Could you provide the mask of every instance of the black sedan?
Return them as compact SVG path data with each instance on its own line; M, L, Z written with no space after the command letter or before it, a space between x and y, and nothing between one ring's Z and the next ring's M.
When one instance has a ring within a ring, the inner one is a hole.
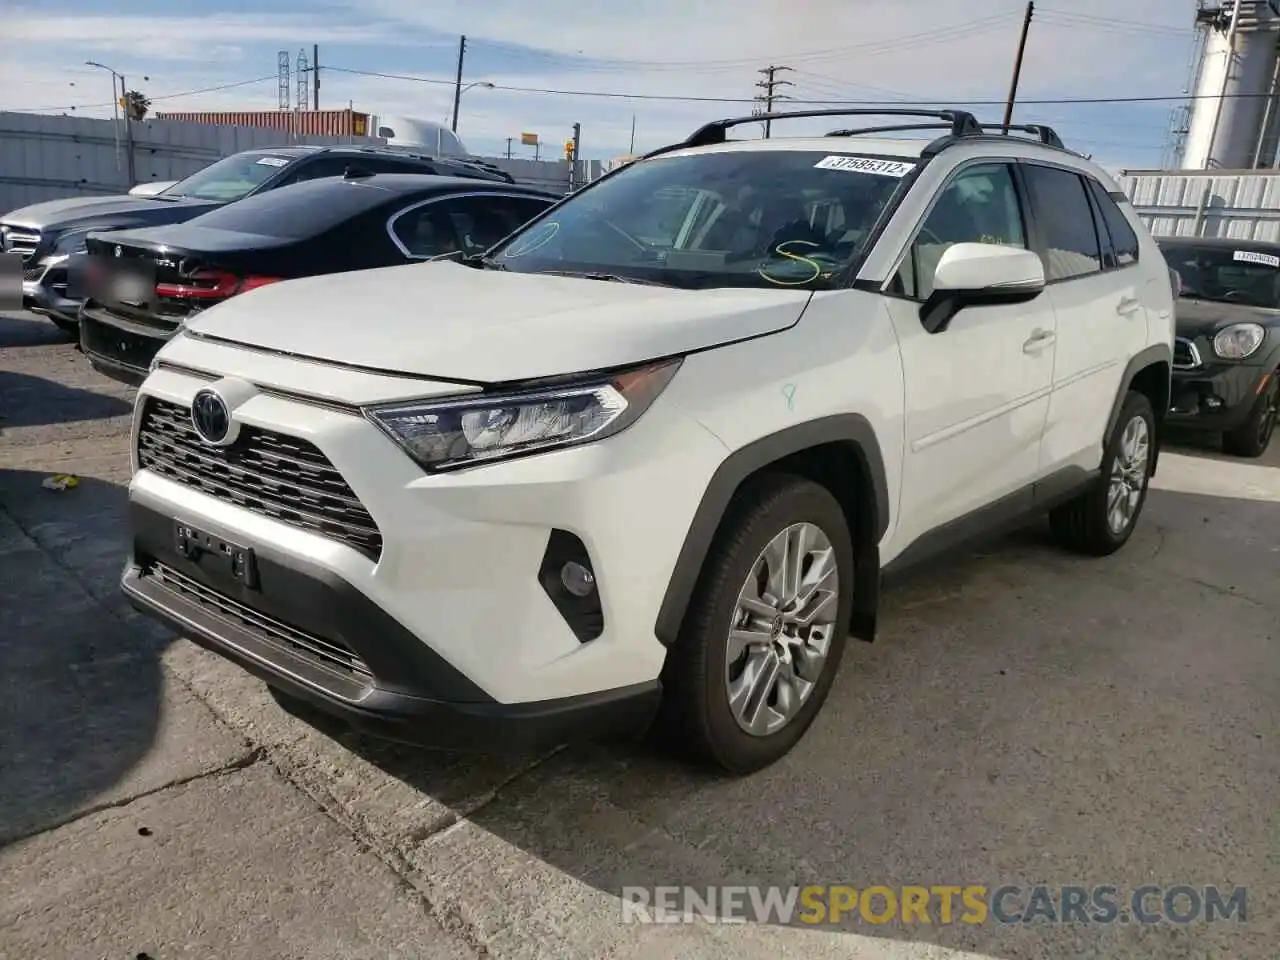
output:
M136 384L146 377L155 354L191 316L230 297L269 283L308 276L406 264L452 254L468 256L483 252L560 198L522 185L461 178L410 174L371 174L353 169L344 177L309 181L238 201L181 224L90 235L83 277L72 278L85 298L79 314L81 348L95 368L116 380Z
M1172 402L1167 421L1171 425L1222 433L1224 451L1240 457L1260 457L1266 450L1275 430L1280 400L1280 243L1212 238L1170 238L1157 240L1171 269L1177 272L1181 288L1177 306L1177 339L1175 345Z
M23 305L45 316L66 332L74 333L80 303L67 289L68 273L85 250L87 236L94 231L135 229L185 222L220 206L307 180L340 176L353 165L373 173L412 173L454 176L510 183L513 178L493 165L474 158L437 158L382 147L340 146L295 146L248 150L224 158L155 194L96 197L76 197L40 203L13 211L0 218L0 251L16 254L23 260Z

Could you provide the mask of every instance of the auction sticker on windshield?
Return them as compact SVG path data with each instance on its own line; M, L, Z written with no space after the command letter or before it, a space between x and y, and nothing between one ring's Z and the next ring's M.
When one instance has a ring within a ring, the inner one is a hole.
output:
M1235 251L1233 257L1235 261L1247 262L1261 264L1276 268L1280 268L1280 256L1249 251Z
M287 165L289 161L287 159L275 157L261 157L256 162L261 165L266 165L274 167L282 167Z
M847 155L834 155L826 157L815 164L816 168L841 170L865 173L901 178L911 171L915 165L909 162L885 160Z

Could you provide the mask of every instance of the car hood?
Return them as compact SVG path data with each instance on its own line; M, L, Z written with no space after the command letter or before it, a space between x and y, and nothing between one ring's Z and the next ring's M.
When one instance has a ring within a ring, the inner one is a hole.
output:
M1251 322L1269 326L1280 326L1280 311L1246 305L1183 298L1179 298L1175 309L1178 335L1190 339L1206 336L1213 336L1220 328L1233 323Z
M220 204L211 201L185 200L168 201L136 196L123 195L103 197L77 197L39 203L14 210L0 218L6 223L30 227L41 231L60 230L73 226L87 226L97 221L134 225L171 223L189 219Z
M262 287L213 306L187 325L193 335L337 363L420 376L493 383L567 374L628 365L779 331L795 324L811 296L808 291L760 289L691 290L535 274L482 270L450 262L436 262L301 279Z

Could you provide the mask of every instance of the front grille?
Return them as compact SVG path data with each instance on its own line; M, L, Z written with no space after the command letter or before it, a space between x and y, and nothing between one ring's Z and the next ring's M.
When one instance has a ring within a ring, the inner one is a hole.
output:
M44 274L46 269L43 265L37 265L39 266L23 268L23 282L35 282L40 280Z
M243 604L161 563L153 563L143 573L159 585L253 635L257 639L274 648L303 657L319 666L338 671L358 681L372 681L372 674L365 662L345 644L304 631Z
M1194 369L1201 366L1201 357L1193 341L1180 337L1175 339L1173 358L1173 368L1178 369Z
M379 559L383 539L372 517L331 462L319 449L305 440L245 425L233 446L221 448L205 444L192 427L189 408L150 397L145 402L137 434L139 466L217 498L290 525L306 529L351 546L372 559Z
M41 237L40 232L20 227L4 227L0 225L4 239L4 253L20 253L24 262L29 260L39 245Z

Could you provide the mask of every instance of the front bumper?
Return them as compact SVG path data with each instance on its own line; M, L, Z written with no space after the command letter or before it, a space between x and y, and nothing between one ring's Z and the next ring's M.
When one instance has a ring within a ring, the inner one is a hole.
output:
M272 685L359 729L380 737L432 747L489 751L542 749L573 740L639 732L649 724L661 696L657 680L600 693L510 705L493 701L365 596L318 564L266 548L256 548L255 569L260 590L252 591L208 570L208 565L180 554L172 544L173 519L136 503L131 506L135 548L122 577L122 589L133 606Z
M1165 420L1169 426L1216 431L1228 431L1240 426L1247 420L1272 369L1268 366L1218 361L1211 361L1194 370L1174 370L1172 376L1171 407Z
M652 626L706 482L725 455L724 445L701 426L658 401L635 425L604 442L445 474L427 475L359 411L297 396L303 384L340 386L347 397L406 390L404 380L334 368L318 378L315 367L177 338L139 392L134 442L152 399L185 406L211 379L164 365L226 356L261 386L233 412L242 428L308 441L340 475L380 532L381 547L365 550L299 518L319 508L304 493L278 486L255 494L275 502L273 508L222 487L208 450L194 450L190 476L168 474L136 453L130 492L135 542L123 588L136 605L269 681L355 723L399 732L396 738L447 746L481 741L510 719L531 729L509 734L513 742L591 736L643 725L659 694L657 680L667 653ZM589 556L600 605L600 620L585 638L545 584L546 563L558 538L575 537ZM257 591L192 563L173 546L174 520L252 551L261 569ZM196 592L213 590L213 605L238 604L229 612L197 615L189 599L154 578L156 563L192 581ZM266 617L268 638L245 638L245 622ZM350 651L364 667L336 664L334 649ZM454 722L476 725L476 733L453 732Z
M40 263L25 268L22 291L24 308L37 313L52 314L71 323L76 323L81 301L67 297L69 279L68 258L61 256L42 259Z

